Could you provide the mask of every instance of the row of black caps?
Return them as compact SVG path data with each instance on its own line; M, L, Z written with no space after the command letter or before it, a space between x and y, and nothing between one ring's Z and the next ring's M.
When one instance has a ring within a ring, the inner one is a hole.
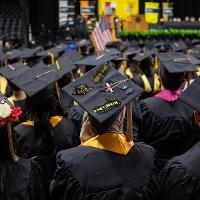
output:
M67 56L66 51L57 61L58 65L46 65L42 62L39 63L31 68L19 62L7 66L0 69L0 74L4 76L17 86L26 92L30 97L36 94L45 88L50 84L62 78L62 76L76 68L75 65L89 65L95 67L82 77L63 88L64 91L76 101L89 113L99 121L102 122L124 107L131 101L143 92L143 90L125 77L112 67L109 62L120 57L120 51L117 49L111 49L101 53L99 56L90 56L72 63ZM162 64L170 73L185 72L192 72L197 70L192 62L191 57L183 53L160 53L158 56ZM152 55L152 51L146 51L142 53L136 52L135 59L139 62L147 57ZM49 55L49 49L45 55L46 51L40 53L41 56L45 56ZM57 53L57 46L52 49L50 53ZM65 47L58 47L63 51Z

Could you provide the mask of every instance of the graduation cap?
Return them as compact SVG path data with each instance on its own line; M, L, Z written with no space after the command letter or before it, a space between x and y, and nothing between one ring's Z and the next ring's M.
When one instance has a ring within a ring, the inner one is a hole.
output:
M114 48L122 52L126 50L128 48L129 44L127 42L123 42L118 41L114 42L110 42L106 44L106 48L110 48L108 49L113 48Z
M179 52L187 50L187 47L183 41L177 41L179 42L175 42L171 44L171 47L174 52Z
M154 52L148 51L143 52L145 53L140 53L135 55L132 59L133 60L139 62L144 61L146 59L151 58L151 57L153 53Z
M33 49L27 48L26 48L22 50L23 54L19 57L22 58L31 58L36 56L36 53L40 51L41 49L41 48L39 45L38 47L32 48Z
M66 57L65 56L72 62L75 62L81 60L83 57L83 55L81 55L77 52L75 51L67 50L63 53L62 57Z
M125 50L123 54L127 57L131 57L135 55L140 53L140 49L131 47L130 47L126 50Z
M59 70L61 70L61 72L63 75L67 74L67 73L72 71L72 70L76 69L75 64L74 66L70 60L69 60L67 56L63 56L63 57L58 58L56 62L56 65Z
M200 59L200 52L192 52L191 55L196 58L199 59Z
M6 59L6 55L0 50L0 62L2 62Z
M25 91L28 96L30 97L36 94L46 88L47 86L61 78L63 75L62 71L60 71L53 65L46 65L42 62L38 63L38 64L31 68L27 71L23 73L11 80L11 82L21 89Z
M81 47L85 47L93 44L91 42L90 40L82 40L78 42L77 41L77 46L83 48Z
M119 56L115 55L107 54L103 54L98 56L94 55L88 56L81 60L73 63L73 64L77 65L90 66L99 66L112 60L116 59Z
M197 58L192 55L189 54L185 56L190 60L193 65L200 65L200 59Z
M95 67L82 77L71 83L62 89L71 97L87 112L94 118L101 123L115 114L119 111L135 98L139 96L143 91L140 87L122 75L109 64L105 64L98 67Z
M194 81L193 81L191 85L185 90L179 98L179 99L187 104L195 110L199 112L200 112L200 105L199 101L200 97L200 77L199 77Z
M121 55L121 52L118 50L114 48L110 48L109 50L108 48L100 52L100 54L106 54L117 55Z
M184 53L159 53L158 56L159 59L161 64L161 67L163 67L170 73L179 73L190 72L194 72L196 71L196 67L192 63L192 59L187 57Z
M5 53L7 59L12 61L13 60L14 60L21 57L23 55L23 51L22 51L18 49L15 49L11 51L7 51L6 54Z
M9 80L10 80L21 74L30 69L28 65L26 65L21 62L17 62L17 63L7 65L9 66L1 67L0 70L0 74Z
M62 45L58 45L56 46L46 50L40 51L42 52L37 53L38 56L47 57L53 55L54 57L58 57L60 53L64 52L66 47L67 46Z

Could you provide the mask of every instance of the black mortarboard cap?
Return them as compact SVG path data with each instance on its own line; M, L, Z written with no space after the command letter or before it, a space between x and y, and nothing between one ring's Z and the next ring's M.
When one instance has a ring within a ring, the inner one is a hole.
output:
M190 58L190 62L191 61L193 65L200 65L200 59L197 58L190 54L186 55L186 56L189 60Z
M183 41L178 41L171 44L171 46L172 50L175 52L179 52L187 50L187 47Z
M195 72L196 70L196 68L192 62L191 58L189 58L183 53L160 53L159 52L158 57L160 61L161 67L163 67L170 73L176 73L191 72Z
M90 40L82 40L78 42L77 41L77 46L80 47L84 47L88 46L92 44Z
M46 65L42 62L39 63L27 71L11 80L11 82L21 89L25 91L27 94L30 97L36 94L44 89L52 83L56 81L62 77L62 73L53 65Z
M117 55L121 55L121 52L118 50L114 48L109 48L111 49L106 49L100 52L100 54L106 54Z
M99 66L103 64L113 60L119 56L115 55L107 54L103 54L98 56L94 55L88 56L81 60L73 63L76 65L91 66Z
M145 51L144 53L140 53L135 55L132 59L133 60L139 62L140 62L148 58L152 58L151 57L153 53L150 51Z
M7 59L10 60L14 60L21 57L23 55L23 51L22 51L18 49L16 49L6 52L6 54L5 54Z
M67 50L63 53L62 57L63 57L67 56L68 58L71 62L75 62L81 60L83 57L83 55L81 55L77 52L75 51Z
M62 89L70 96L87 112L99 122L101 123L115 114L119 111L135 98L139 96L143 91L140 87L122 75L116 70L108 64L106 64L96 67L91 70L82 77L71 83Z
M76 68L75 65L72 64L70 60L69 60L67 56L63 57L61 57L57 59L56 64L57 68L62 71L60 72L64 75L68 73L69 72L70 72Z
M9 66L1 67L0 70L0 74L9 80L10 80L21 74L30 69L28 65L26 65L21 62L17 62L17 63L7 65Z
M199 112L200 112L200 100L199 102L200 96L200 77L199 77L194 81L193 81L191 85L185 90L179 98L180 100L184 102L190 106L195 110Z
M53 54L55 56L53 57L58 57L61 52L62 54L65 50L66 46L62 45L58 45L49 49L45 50L42 51L37 53L38 56L41 56L46 57L51 55L49 54Z
M126 50L128 48L129 44L126 42L114 41L116 42L110 42L106 44L106 48L114 48L122 52Z
M6 55L0 50L0 62L4 61L6 59Z
M24 58L31 58L36 56L36 53L40 51L41 49L41 48L39 45L38 47L32 48L33 49L27 48L26 48L22 50L23 54L19 57Z
M128 57L131 56L133 56L140 53L140 49L132 47L130 47L126 50L125 50L123 54Z
M200 59L200 52L192 52L191 55L196 58L199 59Z

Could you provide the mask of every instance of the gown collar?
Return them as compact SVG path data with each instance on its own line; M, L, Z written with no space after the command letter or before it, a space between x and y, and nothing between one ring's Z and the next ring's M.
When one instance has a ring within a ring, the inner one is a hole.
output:
M132 148L134 144L133 140L132 142L127 142L126 137L125 135L117 132L108 132L110 133L106 133L99 135L96 136L81 144L81 146L86 146L93 147L104 150L113 152L119 154L123 155L127 155L131 148Z

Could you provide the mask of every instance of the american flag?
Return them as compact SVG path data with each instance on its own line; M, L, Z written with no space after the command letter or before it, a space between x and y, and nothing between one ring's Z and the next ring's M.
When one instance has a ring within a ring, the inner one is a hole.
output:
M96 44L96 46L98 50L98 51L102 51L104 50L106 45L108 42L112 42L113 41L109 25L107 21L106 16L103 16L100 21L96 26L93 31L92 34L93 39Z

